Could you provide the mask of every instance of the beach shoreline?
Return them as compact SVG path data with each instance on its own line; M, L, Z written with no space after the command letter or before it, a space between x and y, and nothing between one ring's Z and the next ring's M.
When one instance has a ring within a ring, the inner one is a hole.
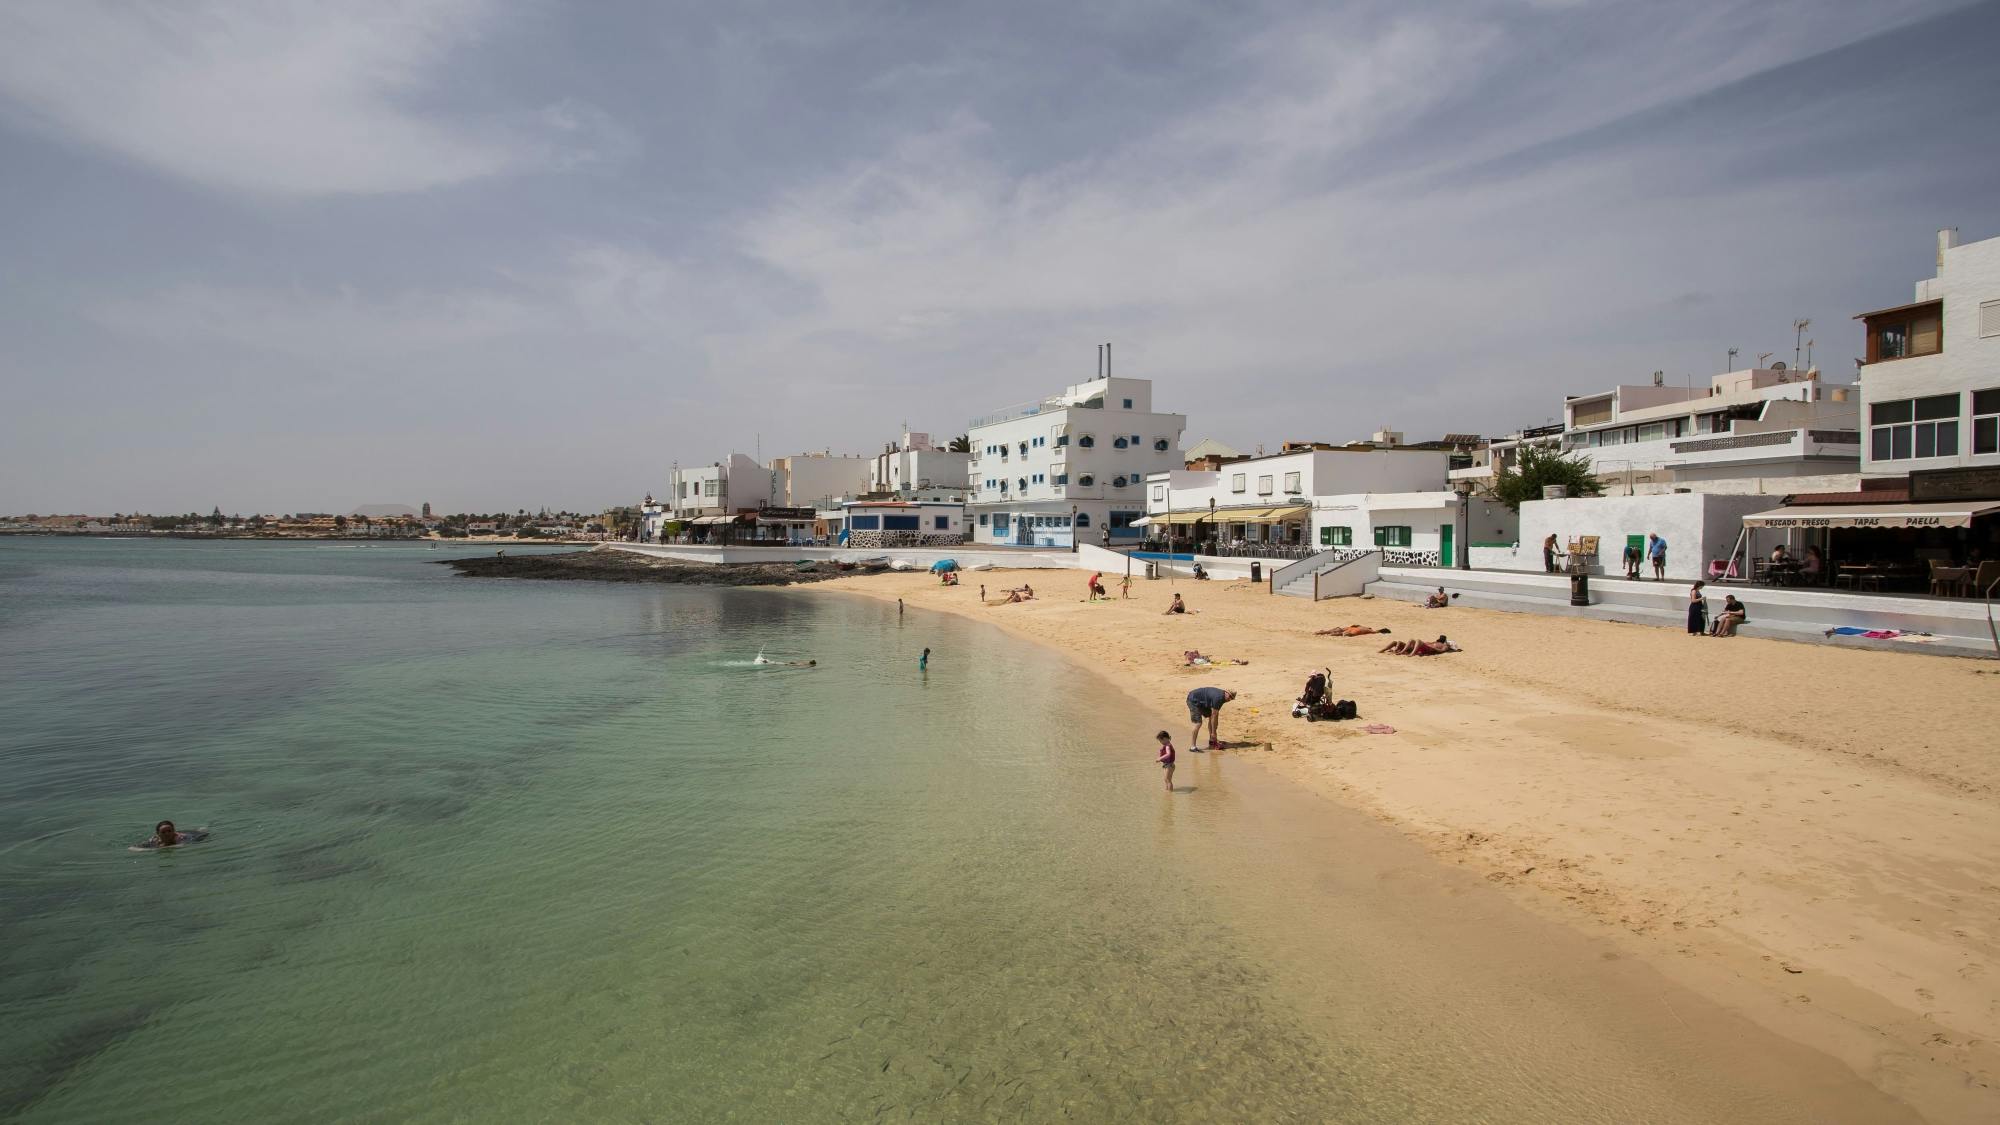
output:
M1320 798L1374 816L1449 865L1468 869L1536 913L1612 942L1676 982L1786 1039L1834 1057L1864 1080L1933 1120L1981 1120L1999 1111L2000 937L1990 927L2000 896L2000 767L1984 751L2000 721L2000 680L1971 662L1938 663L1907 654L1689 637L1653 627L1462 608L1431 611L1374 598L1311 602L1272 597L1252 583L1139 581L1132 601L1085 602L1082 573L980 571L947 588L925 573L844 578L815 586L985 620L1109 676L1182 738L1185 691L1208 683L1241 691L1222 721L1227 750ZM1308 724L1288 711L1308 672L1330 668L1334 695L1359 701L1361 722ZM1448 635L1468 651L1422 660L1377 654L1383 642ZM979 597L1026 581L1038 588L1033 602L982 606ZM1313 631L1356 622L1391 629L1389 636L1317 637ZM1250 663L1185 669L1184 648ZM1188 598L1191 616L1162 613L1170 590ZM1393 734L1364 734L1371 722L1395 727Z

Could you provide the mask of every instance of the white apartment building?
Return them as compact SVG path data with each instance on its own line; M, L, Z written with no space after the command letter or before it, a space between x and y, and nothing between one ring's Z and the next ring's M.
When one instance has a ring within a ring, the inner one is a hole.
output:
M1738 371L1712 377L1706 386L1624 385L1599 393L1566 399L1562 448L1589 456L1595 474L1609 492L1631 494L1685 491L1730 493L1799 491L1853 487L1860 466L1859 397L1854 386L1829 384L1818 370L1796 371L1779 367Z
M727 459L707 465L674 468L671 476L668 503L674 520L685 523L700 519L712 519L768 505L773 501L771 472L747 455L731 454Z
M1277 454L1228 462L1215 470L1175 470L1147 478L1147 524L1157 538L1189 538L1221 552L1283 555L1330 549L1381 549L1392 562L1413 565L1453 565L1468 542L1511 541L1518 523L1512 512L1497 503L1471 501L1446 486L1451 450L1361 446L1290 448Z
M969 489L971 453L955 452L938 447L927 433L905 431L899 441L891 443L874 457L870 483L872 492L902 496L939 489L961 491Z
M1066 388L1060 395L998 411L973 421L969 428L972 530L974 543L1068 547L1073 541L1127 543L1138 540L1146 507L1145 478L1183 465L1180 447L1186 416L1153 411L1151 380L1104 377Z
M770 483L768 502L776 506L792 508L814 508L867 492L870 486L872 458L855 455L832 455L829 450L772 459L769 470Z
M2000 466L2000 237L1961 245L1955 228L1938 232L1936 276L1915 283L1914 303L1858 315L1866 330L1865 362L1860 369L1861 399L1869 417L1861 473L1872 476L1901 475L1914 470Z

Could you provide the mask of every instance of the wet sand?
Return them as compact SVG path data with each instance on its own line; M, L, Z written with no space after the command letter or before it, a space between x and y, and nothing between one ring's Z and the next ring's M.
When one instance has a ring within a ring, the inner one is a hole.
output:
M1208 683L1242 692L1223 717L1228 760L1255 763L1338 805L1371 814L1466 877L1706 1000L1702 1004L1822 1055L1931 1120L1991 1120L2000 1115L2000 992L1995 961L2000 952L2000 754L2000 676L1982 662L1792 645L1749 637L1712 641L1650 627L1459 608L1433 611L1372 598L1313 603L1274 597L1246 583L1134 582L1134 601L1086 604L1081 573L972 572L954 589L923 575L872 576L823 585L983 619L1059 649L1124 686L1182 741L1189 733L1182 695ZM1330 667L1335 695L1359 701L1361 722L1317 725L1289 718L1289 705L1309 671ZM1376 654L1383 642L1445 634L1468 651L1420 660ZM986 606L978 598L1028 580L1041 596L1032 603ZM1314 630L1353 623L1391 628L1390 637L1320 638ZM1179 653L1191 647L1249 665L1185 669ZM1195 614L1164 616L1170 591L1182 592ZM1365 734L1367 724L1393 725L1393 734ZM1833 1117L1863 1117L1854 1102Z

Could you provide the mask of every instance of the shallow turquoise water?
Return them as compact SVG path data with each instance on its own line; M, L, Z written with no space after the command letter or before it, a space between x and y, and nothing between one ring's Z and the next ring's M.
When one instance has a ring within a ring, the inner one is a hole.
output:
M1710 1086L1622 1029L1570 1022L1560 987L1409 952L1437 918L1343 906L1324 872L1283 857L1341 845L1280 817L1219 758L1184 758L1183 794L1161 795L1147 716L1101 681L987 627L835 594L456 579L420 547L18 540L0 542L0 807L0 1116L36 1121L462 1120L1633 1120L1636 1106L1692 1121ZM164 854L126 851L161 816L214 829L210 842ZM743 666L759 650L820 660L812 671Z

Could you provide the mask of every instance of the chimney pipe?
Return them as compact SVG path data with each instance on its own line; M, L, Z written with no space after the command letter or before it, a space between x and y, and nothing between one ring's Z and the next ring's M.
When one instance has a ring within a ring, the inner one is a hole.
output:
M1111 377L1112 371L1112 345L1108 341L1104 346L1105 361L1104 374L1107 379Z

